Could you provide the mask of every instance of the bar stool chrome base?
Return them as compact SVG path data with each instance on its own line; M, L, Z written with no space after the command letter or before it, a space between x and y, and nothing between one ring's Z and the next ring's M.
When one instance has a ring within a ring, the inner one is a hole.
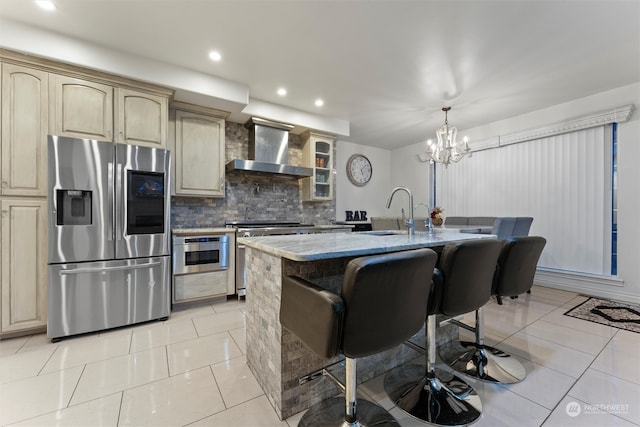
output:
M357 421L350 423L345 420L345 401L344 397L336 397L334 398L326 399L310 408L301 419L298 425L300 427L338 427L342 426L346 427L367 426L391 426L396 427L400 426L396 419L385 409L374 403L363 399L357 399Z
M481 346L474 342L463 341L458 343L461 346L446 346L439 351L440 358L448 365L456 371L482 381L495 383L512 384L522 381L526 376L526 370L520 362L512 356L498 349L484 345Z
M481 414L482 406L480 399L474 389L458 377L448 372L438 370L437 375L424 374L426 370L424 365L407 364L394 369L385 376L384 387L385 391L398 407L417 419L442 426L457 426L470 424L478 420Z

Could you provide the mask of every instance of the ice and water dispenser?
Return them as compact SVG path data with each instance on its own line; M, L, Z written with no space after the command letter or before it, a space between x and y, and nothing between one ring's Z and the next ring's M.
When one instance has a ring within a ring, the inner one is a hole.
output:
M57 206L57 225L91 225L92 221L92 191L76 190L56 190Z

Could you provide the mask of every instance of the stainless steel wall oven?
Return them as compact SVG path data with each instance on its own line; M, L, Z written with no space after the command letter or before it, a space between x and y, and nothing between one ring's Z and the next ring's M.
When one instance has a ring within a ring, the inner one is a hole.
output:
M213 297L226 296L229 271L229 237L224 234L209 234L205 235L173 235L173 289L172 302L175 304L179 303L199 301Z
M174 236L173 241L174 254L173 257L173 268L174 274L198 273L202 272L228 270L229 241L228 236L224 235L218 236Z

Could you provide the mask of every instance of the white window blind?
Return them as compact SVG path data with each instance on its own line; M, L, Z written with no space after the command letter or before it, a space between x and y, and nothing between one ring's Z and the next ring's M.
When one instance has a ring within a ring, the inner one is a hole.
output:
M437 204L445 209L445 216L530 216L534 218L530 234L544 236L548 241L538 266L603 275L609 275L611 254L611 194L610 151L605 134L609 126L601 126L473 153L472 158L466 158L446 168L437 165Z

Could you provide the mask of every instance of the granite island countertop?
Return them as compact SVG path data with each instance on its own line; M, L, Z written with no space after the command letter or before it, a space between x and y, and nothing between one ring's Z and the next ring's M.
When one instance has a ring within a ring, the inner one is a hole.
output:
M495 239L496 235L462 233L457 230L436 229L433 233L417 232L415 236L409 236L406 232L394 231L381 231L346 233L309 234L250 237L245 237L238 239L239 242L264 252L294 261L310 261L393 252L420 248L441 246L459 241L491 238Z
M306 347L299 339L280 324L282 282L284 277L293 275L309 281L322 289L339 294L346 266L353 257L429 247L439 247L459 241L491 238L495 239L496 235L461 233L457 230L436 229L434 233L419 232L413 237L400 230L381 230L363 232L280 235L253 237L243 237L238 240L245 245L246 288L247 294L245 309L246 353L246 363L280 418L285 419L308 408L320 399L336 395L337 389L331 381L311 381L300 385L299 378L340 360L339 355L329 360L321 358ZM415 359L418 354L408 346L400 345L377 354L358 359L359 370L368 376L363 381L380 375L395 367ZM439 343L459 340L458 326L448 323L440 329L437 335ZM424 330L416 335L417 342L425 342Z

